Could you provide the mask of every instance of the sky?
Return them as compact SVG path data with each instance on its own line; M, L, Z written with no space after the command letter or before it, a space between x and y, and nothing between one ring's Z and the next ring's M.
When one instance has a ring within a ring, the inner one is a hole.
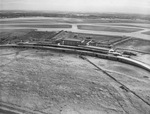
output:
M150 14L150 0L0 0L0 10L35 10L54 11L60 11L79 12L95 12L106 13L108 12L113 13L117 12L118 13L135 13Z

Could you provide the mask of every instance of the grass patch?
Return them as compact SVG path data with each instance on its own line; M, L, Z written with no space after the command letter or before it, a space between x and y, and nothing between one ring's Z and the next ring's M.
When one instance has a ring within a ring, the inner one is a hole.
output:
M148 32L142 32L142 34L150 35L150 31L146 31Z
M40 28L71 28L72 26L73 25L61 24L55 24L53 25L11 25L14 27L28 27L35 28L33 27Z
M122 48L129 49L133 49L138 51L142 51L150 53L150 41L146 40L138 39L132 39L130 40L129 40L116 46L116 48Z
M77 25L78 29L85 30L90 30L99 31L103 31L116 32L122 32L126 33L135 32L142 30L142 29L137 28L133 28L121 27L110 27L106 26L108 27L104 26L98 26L84 25L78 25L78 27Z
M0 44L5 44L9 42L9 43L13 43L23 41L30 41L45 40L43 39L47 40L51 39L53 37L57 34L57 32L51 31L52 32L41 31L37 31L29 29L30 30L23 29L25 30L19 29L21 30L16 29L18 30L8 30L10 29L6 30L2 32L0 32Z
M143 28L150 28L150 25L148 24L143 24L139 25L138 23L137 26L134 22L134 24L125 24L117 23L113 23L108 25L115 26L119 26L130 27Z

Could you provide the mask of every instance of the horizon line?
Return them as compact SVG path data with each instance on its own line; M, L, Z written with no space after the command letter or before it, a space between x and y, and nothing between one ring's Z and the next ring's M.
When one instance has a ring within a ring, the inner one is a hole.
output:
M101 14L116 14L114 13L119 14L129 14L142 15L150 15L150 14L140 13L136 13L130 12L132 13L124 12L114 12L112 11L108 12L110 11L104 12L100 12L90 11L92 12L86 11L65 11L51 10L34 10L20 9L15 9L17 10L13 9L12 10L10 9L7 10L7 9L2 10L4 9L0 9L0 11L13 11L11 12L16 11L20 11L33 12L38 12L49 13L47 12L52 13L52 12L59 13L79 13L84 14L88 13L91 14L89 13L94 14L94 13Z

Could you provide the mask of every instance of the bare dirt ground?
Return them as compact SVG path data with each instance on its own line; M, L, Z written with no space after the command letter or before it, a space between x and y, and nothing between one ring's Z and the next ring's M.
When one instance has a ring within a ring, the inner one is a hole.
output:
M21 36L27 34L29 32L34 31L30 29L18 29L14 30L12 29L0 29L0 38L5 37L10 37L17 36Z
M57 34L57 32L53 31L49 32L45 31L37 31L33 29L21 29L13 30L9 29L5 29L1 31L0 29L0 44L14 43L23 42L38 41L49 40Z
M150 41L146 40L138 39L133 39L135 38L131 39L127 41L122 43L115 46L115 48L120 48L127 49L131 50L129 49L133 50L131 49L138 51L142 51L146 53L150 53Z
M123 52L121 51L129 51L137 54L137 56L132 56L130 57L139 61L141 61L145 63L150 65L150 41L139 39L131 39L127 41L116 46L114 47L118 50L117 51Z
M143 34L145 34L150 35L150 31L146 32L143 32Z
M50 51L36 50L9 49L3 48L5 49L0 49L0 101L10 104L14 104L26 109L35 110L43 113L50 114L150 114L150 107L143 102L138 98L132 94L120 88L120 85L115 82L102 72L90 64L86 61L82 59L77 55L60 53ZM150 103L150 79L149 72L140 69L135 67L124 64L119 63L96 58L88 57L91 61L103 68L109 70L108 72L113 75L113 76L136 92L146 100ZM147 76L146 80L143 75Z
M138 53L137 56L130 57L139 61L141 61L145 63L150 65L150 54L148 54Z
M143 30L139 28L135 28L123 27L119 26L121 27L115 27L111 26L113 27L109 26L110 27L106 26L100 26L86 25L77 25L78 29L85 30L89 30L100 31L104 31L117 32L126 32L124 33L136 32L141 30Z
M141 24L135 23L137 24L131 23L133 24L125 23L120 24L118 23L114 23L110 25L115 26L123 26L132 27L145 28L150 28L150 25L148 24Z
M23 25L19 24L20 25L11 25L9 26L18 27L27 27L36 28L34 27L39 28L71 28L72 26L68 24L69 25L65 24L52 24L48 25L50 24L43 25L45 24L39 25L41 24L31 25L32 24L29 25L25 24L27 25Z

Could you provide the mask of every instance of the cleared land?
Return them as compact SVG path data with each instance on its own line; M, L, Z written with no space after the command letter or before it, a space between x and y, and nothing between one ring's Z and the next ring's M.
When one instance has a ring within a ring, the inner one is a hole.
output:
M143 62L150 65L150 54L148 54L138 53L138 55L134 57L132 57L132 58Z
M136 97L130 93L127 92L121 89L118 84L104 74L86 61L78 57L78 55L59 53L50 51L36 50L31 50L9 49L4 48L0 50L0 101L21 106L22 108L34 110L47 113L48 114L65 114L69 113L76 114L104 114L108 113L113 114L123 114L127 113L132 114L148 114L150 110L149 107ZM144 79L142 75L146 75L150 78L147 72L143 70L134 67L130 67L127 65L122 64L105 60L87 57L97 65L97 61L100 67L120 72L118 68L122 69L121 72L132 76L128 77L117 73L110 73L133 90L137 91L145 99L149 101L148 99L150 96L149 92L149 88L150 84L148 79ZM137 80L141 78L141 81ZM142 89L143 86L146 89Z
M136 25L132 24L118 24L114 23L116 24L110 24L110 26L116 26L129 27L142 28L146 28L150 29L150 25L149 24L145 25L140 25L136 24L138 25L134 24Z
M14 29L16 30L10 29L0 29L0 38L7 37L17 36L21 36L26 34L34 30L32 29Z
M146 24L134 23L105 23L105 24L113 26L121 26L130 27L143 28L150 28L150 24Z
M150 35L150 31L146 31L148 32L142 32L142 34Z
M42 31L38 31L29 29L25 29L21 30L23 29L13 30L11 30L7 29L9 30L5 29L7 30L2 30L2 32L0 32L0 43L3 44L10 43L14 43L24 41L40 41L49 40L57 34L58 33L54 31L48 32Z
M38 28L71 28L73 26L71 25L62 24L50 25L46 25L42 24L44 25L10 25L8 26L19 27L28 27L35 28L33 27Z
M124 33L136 32L141 30L143 29L138 28L134 28L120 27L113 27L103 26L99 26L85 25L78 25L78 27L77 25L78 29L85 30L89 30L100 31L104 31L117 32L126 32Z
M130 49L128 50L132 49L131 50L133 49L134 50L146 52L146 53L150 53L150 41L146 40L138 39L131 39L127 41L117 45L116 44L115 48Z
M125 19L107 19L109 18L105 19L107 18L103 18L101 19L83 19L83 21L81 22L86 23L143 23L150 24L150 22L145 20L139 20Z

